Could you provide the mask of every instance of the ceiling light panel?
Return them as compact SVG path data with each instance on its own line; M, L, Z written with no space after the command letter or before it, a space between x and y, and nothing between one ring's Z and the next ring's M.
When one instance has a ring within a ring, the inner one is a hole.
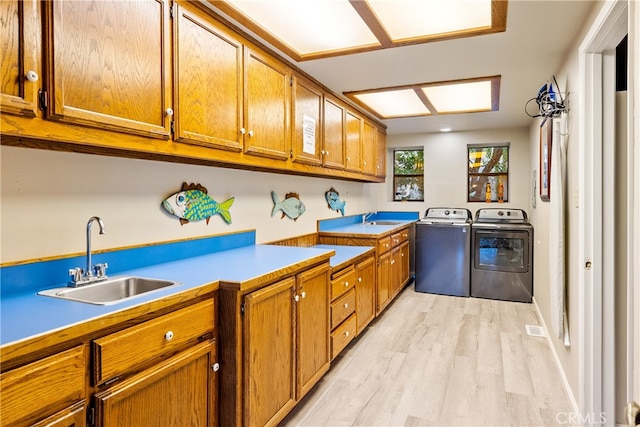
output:
M360 104L366 106L380 117L385 118L393 118L411 116L429 115L430 112L419 98L414 89L403 89L399 90L392 90L380 92L371 92L356 94L352 95Z
M490 111L492 108L492 81L480 81L476 82L423 87L422 90L431 103L439 113L463 112L472 111Z
M380 44L374 35L347 0L227 0L226 2L288 46L303 55L341 50L361 46L376 46Z
M492 24L491 0L401 0L367 0L367 2L394 42L402 40L427 38L431 35L435 35L490 28Z

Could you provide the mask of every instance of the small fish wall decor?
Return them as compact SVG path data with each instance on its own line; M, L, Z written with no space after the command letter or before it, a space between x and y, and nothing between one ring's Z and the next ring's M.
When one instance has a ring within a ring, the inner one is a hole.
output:
M231 224L231 215L229 210L234 201L234 196L220 204L208 195L208 190L202 185L193 183L189 184L183 181L181 191L173 194L164 200L162 203L163 208L169 213L179 218L181 225L194 221L206 220L208 226L210 218L214 215L219 214L227 224Z
M342 216L344 216L344 209L347 201L341 201L338 193L336 189L332 187L329 191L325 192L325 198L327 202L329 209L334 210L341 213Z
M295 221L305 212L306 208L302 201L300 201L298 194L291 192L286 194L284 200L280 201L278 195L273 191L271 191L271 195L274 205L271 214L272 218L278 211L282 211L281 220L285 215Z

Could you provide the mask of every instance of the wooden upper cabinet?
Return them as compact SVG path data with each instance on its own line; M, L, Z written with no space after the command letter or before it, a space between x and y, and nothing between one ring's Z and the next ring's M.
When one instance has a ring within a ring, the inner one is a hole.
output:
M345 136L345 148L346 152L345 161L345 168L350 171L357 172L362 172L362 162L361 158L362 148L362 141L361 137L362 131L362 119L353 112L347 110L345 114L345 121L346 125Z
M376 156L376 176L384 178L386 177L386 134L382 130L378 129L377 133L376 148L377 155Z
M244 126L241 131L244 135L244 153L280 160L288 160L291 154L290 110L291 90L291 71L285 64L266 54L256 49L245 46L245 73Z
M48 77L48 107L45 114L48 119L82 125L97 127L122 132L168 139L171 118L166 110L170 107L169 67L170 60L169 27L169 7L167 1L159 0L129 1L59 1L43 2L46 14L46 57L45 72Z
M363 122L362 147L362 173L369 175L376 175L376 160L378 147L377 144L378 130L374 125L366 121Z
M322 162L322 109L323 95L321 89L306 80L295 75L292 90L292 144L293 156L292 160L295 162L321 166Z
M176 12L174 16L174 84L175 130L174 139L178 141L239 152L242 151L242 135L240 131L242 121L243 95L243 44L239 39L221 25L199 12L176 4Z
M18 114L30 117L35 117L38 110L38 90L41 84L40 73L40 16L39 1L33 0L1 0L0 5L0 44L0 76L0 113Z
M345 142L345 119L344 108L334 100L325 97L323 113L324 120L323 127L323 166L338 169L345 169L345 155L344 150Z

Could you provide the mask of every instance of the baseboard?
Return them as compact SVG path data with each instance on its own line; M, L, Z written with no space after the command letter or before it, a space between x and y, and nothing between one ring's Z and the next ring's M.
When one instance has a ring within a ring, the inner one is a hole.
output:
M571 404L573 408L574 413L580 413L578 405L563 368L561 364L557 353L552 341L547 327L536 300L535 297L532 300L539 321L546 332L546 338L547 342L559 371L563 382L564 387L568 395Z

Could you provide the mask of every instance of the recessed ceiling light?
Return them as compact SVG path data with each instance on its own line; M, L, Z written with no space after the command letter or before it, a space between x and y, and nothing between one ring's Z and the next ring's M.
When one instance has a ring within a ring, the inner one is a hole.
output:
M427 115L465 113L495 111L499 110L499 96L500 76L491 76L453 81L426 83L343 93L349 98L381 119L386 119Z
M300 61L421 43L506 31L507 0L303 0L207 0L210 5L244 26L295 60Z
M442 132L451 132L452 130L452 128L450 127L444 127L439 130Z

